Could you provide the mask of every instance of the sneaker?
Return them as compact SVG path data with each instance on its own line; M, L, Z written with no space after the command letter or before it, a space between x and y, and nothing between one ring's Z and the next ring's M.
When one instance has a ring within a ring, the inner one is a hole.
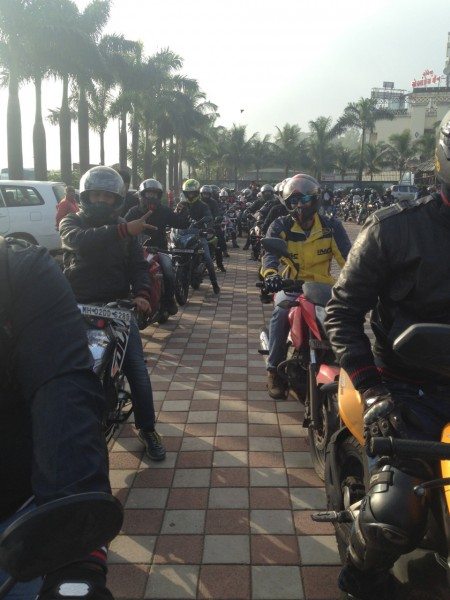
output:
M173 316L177 314L178 312L178 306L174 298L173 297L169 300L168 300L164 303L166 309L169 314L169 315Z
M163 461L166 457L166 451L164 445L163 447L161 436L155 431L150 432L146 432L142 430L139 430L138 435L139 438L146 447L146 453L149 458L154 461Z
M220 288L217 282L211 284L213 288L214 294L218 295L220 292Z
M226 273L226 267L225 269L224 265L219 265L217 268L220 272L225 273Z
M280 377L276 371L268 371L267 389L270 397L274 399L286 399L286 385L284 381Z

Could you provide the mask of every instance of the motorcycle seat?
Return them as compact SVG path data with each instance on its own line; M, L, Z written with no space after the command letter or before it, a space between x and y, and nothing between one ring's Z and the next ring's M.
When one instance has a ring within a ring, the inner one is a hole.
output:
M321 306L325 306L331 298L331 294L332 286L326 283L312 282L305 282L303 285L303 294L307 300L311 302L315 305Z

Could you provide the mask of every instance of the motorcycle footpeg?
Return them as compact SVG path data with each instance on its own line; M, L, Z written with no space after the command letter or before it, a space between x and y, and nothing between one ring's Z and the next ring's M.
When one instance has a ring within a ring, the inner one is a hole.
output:
M312 520L316 522L341 523L352 523L353 519L352 515L350 511L344 510L346 511L328 511L316 513L312 514Z

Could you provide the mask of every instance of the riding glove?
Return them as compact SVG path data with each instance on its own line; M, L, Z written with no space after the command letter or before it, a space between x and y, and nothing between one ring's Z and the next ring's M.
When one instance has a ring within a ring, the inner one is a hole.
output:
M272 275L265 278L264 283L265 291L269 293L275 293L281 290L283 285L283 279L280 275L276 274L278 275Z
M367 446L372 437L382 437L397 436L402 434L403 426L403 421L389 391L383 384L368 389L362 394L362 398L364 406L364 413L363 417L364 425L364 435Z

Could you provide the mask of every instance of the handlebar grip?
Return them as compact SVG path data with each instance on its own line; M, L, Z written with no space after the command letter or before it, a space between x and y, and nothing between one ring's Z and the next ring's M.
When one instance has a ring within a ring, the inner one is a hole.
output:
M388 438L372 438L370 442L370 452L374 455L378 455L396 457L400 458L405 457L425 458L439 460L450 460L450 444L430 441L412 440L398 439L390 437Z

